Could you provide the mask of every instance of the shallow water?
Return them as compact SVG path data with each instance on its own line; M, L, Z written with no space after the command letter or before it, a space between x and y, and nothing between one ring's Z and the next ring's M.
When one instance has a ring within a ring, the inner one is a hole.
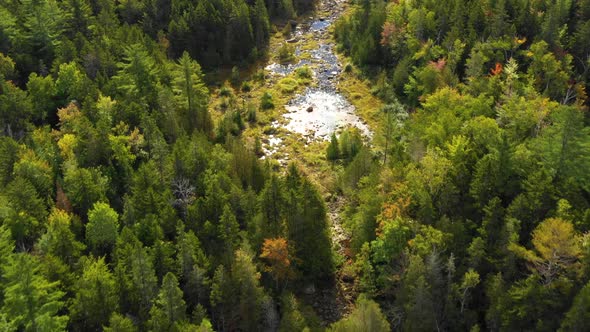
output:
M317 65L314 69L314 72L318 80L320 89L329 90L335 93L335 85L334 80L336 80L340 74L341 68L340 64L333 50L334 44L323 44L311 52L312 58Z
M289 120L285 127L288 130L302 135L319 139L329 139L332 133L341 129L347 126L357 127L365 136L372 136L369 129L354 112L354 107L342 95L331 90L312 88L308 88L304 94L298 96L289 103L286 108L289 112L283 116ZM312 112L306 111L310 107L314 107Z
M311 61L307 60L300 60L299 62L295 64L291 64L283 65L276 63L272 63L266 66L265 70L272 72L272 73L277 75L286 76L290 74L296 70L297 69L303 67L307 65L311 65Z
M267 139L265 140L263 145L262 148L264 155L266 155L261 158L265 160L265 156L271 156L272 155L278 152L278 150L281 146L283 142L284 141L280 138L273 135L269 135ZM277 127L278 125L279 124L273 123L273 126Z
M310 30L315 31L319 31L327 28L332 22L331 21L333 20L317 20L313 22L312 22L310 26Z
M339 78L342 68L334 51L334 44L325 42L329 39L328 29L340 13L335 11L330 15L322 19L316 19L306 24L299 25L292 35L301 40L297 44L305 43L304 38L311 38L319 42L318 48L310 51L302 51L300 47L296 46L296 54L309 53L311 60L302 60L295 64L283 65L273 63L264 68L274 75L286 76L296 69L307 65L312 69L317 86L308 88L301 94L296 95L285 107L288 112L282 116L287 120L285 125L276 125L277 128L283 127L289 131L305 136L308 142L312 140L328 140L333 132L338 132L346 127L357 127L366 138L372 138L372 132L364 122L356 115L354 106L336 89L336 82ZM269 156L275 153L280 142L275 141L265 147L265 152L269 152ZM309 107L313 108L313 112L308 112Z

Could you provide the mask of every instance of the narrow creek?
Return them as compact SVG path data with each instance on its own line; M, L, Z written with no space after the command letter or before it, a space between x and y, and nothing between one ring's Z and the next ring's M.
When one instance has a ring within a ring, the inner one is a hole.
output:
M337 57L334 50L335 46L330 35L329 28L342 13L346 2L342 0L321 0L318 6L318 15L300 23L291 35L291 41L295 41L295 55L303 59L293 64L286 64L270 63L265 68L272 76L287 76L299 68L306 66L313 70L314 87L307 87L303 93L294 96L285 107L287 112L282 116L288 121L277 121L272 125L276 128L284 128L290 132L304 136L308 142L315 140L328 140L333 132L337 132L346 127L357 127L366 138L372 137L372 132L363 120L356 115L354 106L339 92L336 83L342 71L342 66ZM270 137L266 150L272 153L273 149L281 143L278 138ZM305 44L318 45L314 50L302 49Z
M314 141L329 140L333 132L337 133L346 127L356 127L366 139L370 140L373 134L369 127L355 112L355 108L338 89L337 84L342 72L343 67L335 53L335 47L329 28L342 14L346 6L346 0L320 0L317 6L317 13L315 17L310 17L304 22L300 22L289 38L295 47L295 55L302 59L292 64L269 63L265 68L268 73L278 78L289 75L299 68L307 66L313 71L314 85L306 88L303 92L294 96L285 107L286 111L282 116L284 121L274 121L273 128L286 130L292 134L300 135L309 143ZM306 300L315 310L326 325L341 318L351 311L355 297L354 280L345 277L342 269L337 272L334 285L327 288L306 288L304 292ZM341 213L345 205L344 197L337 196L328 201L327 204L333 244L336 250L345 260L345 265L350 263L351 257L347 256L347 248L350 237L342 226ZM271 158L283 143L281 138L271 135L265 141L266 157ZM285 164L287 160L279 160L280 164Z

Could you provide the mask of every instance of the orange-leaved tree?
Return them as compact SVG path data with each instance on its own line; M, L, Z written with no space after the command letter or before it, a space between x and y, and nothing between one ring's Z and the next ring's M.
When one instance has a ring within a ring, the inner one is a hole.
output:
M289 251L288 241L285 238L279 237L276 238L265 239L263 245L260 257L266 261L267 265L265 269L272 276L275 281L275 286L278 290L280 283L283 282L285 286L289 280L295 275L291 266L292 257Z

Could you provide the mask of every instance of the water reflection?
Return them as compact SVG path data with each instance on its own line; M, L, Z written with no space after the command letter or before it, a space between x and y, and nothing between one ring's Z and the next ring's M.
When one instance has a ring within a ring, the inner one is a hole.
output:
M301 94L295 96L286 106L287 112L283 117L289 121L284 125L275 124L277 128L282 127L294 133L300 134L306 137L308 142L312 140L328 140L333 132L337 132L345 127L357 127L365 137L372 138L372 132L364 122L356 115L354 107L343 95L339 93L335 83L340 75L342 69L334 50L334 45L330 43L325 43L327 30L337 14L333 15L325 19L314 20L311 24L299 26L293 34L299 38L311 38L319 42L319 46L309 52L311 60L302 60L295 64L284 65L273 63L264 68L273 74L284 76L288 75L297 69L307 65L313 70L317 86L312 88L308 88ZM275 153L282 141L271 136L272 140L266 144L265 151L269 156ZM304 53L300 47L296 47L296 54Z
M331 134L347 126L357 127L364 135L369 137L372 135L369 129L354 112L355 108L340 94L333 91L313 88L308 88L304 94L295 97L286 108L289 112L283 116L290 121L284 127L290 131L318 139L329 139ZM313 112L308 112L309 107L313 108Z

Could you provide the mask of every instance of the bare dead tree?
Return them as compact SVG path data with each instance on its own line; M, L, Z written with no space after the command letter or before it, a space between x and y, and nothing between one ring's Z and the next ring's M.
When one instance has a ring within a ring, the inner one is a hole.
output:
M172 186L173 194L175 198L172 203L172 205L180 209L182 216L183 220L185 220L188 212L187 210L189 205L196 199L195 194L195 187L191 185L188 179L182 177L172 180Z

